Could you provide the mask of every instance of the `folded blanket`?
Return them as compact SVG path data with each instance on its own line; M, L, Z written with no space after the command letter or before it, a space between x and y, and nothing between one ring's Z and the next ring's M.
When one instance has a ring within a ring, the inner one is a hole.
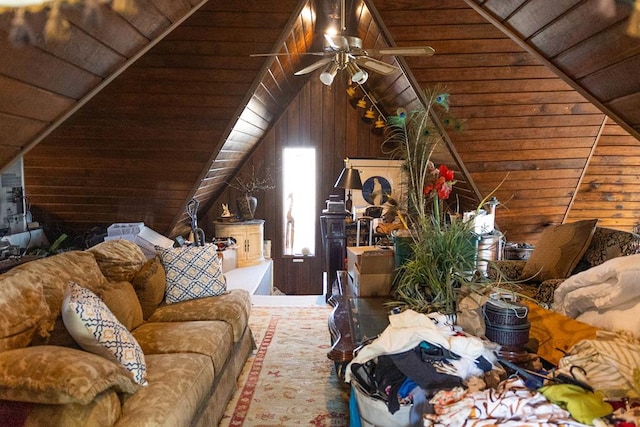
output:
M604 263L572 276L565 280L556 290L554 296L553 310L567 316L598 327L609 330L627 330L636 336L640 336L640 254L636 254L612 259Z

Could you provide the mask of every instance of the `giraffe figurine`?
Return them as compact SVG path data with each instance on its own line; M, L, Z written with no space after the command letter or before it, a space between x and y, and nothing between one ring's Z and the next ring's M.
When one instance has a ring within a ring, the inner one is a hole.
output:
M286 225L285 244L287 253L292 253L294 243L295 225L295 220L293 216L293 193L288 194L289 206L287 213L286 220Z

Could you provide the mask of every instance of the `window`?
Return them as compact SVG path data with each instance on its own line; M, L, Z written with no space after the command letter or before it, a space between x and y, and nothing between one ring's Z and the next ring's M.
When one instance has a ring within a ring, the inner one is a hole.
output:
M283 208L284 216L283 221L284 225L283 246L285 255L314 255L315 247L316 224L318 215L316 208L316 152L314 148L285 148L283 152Z

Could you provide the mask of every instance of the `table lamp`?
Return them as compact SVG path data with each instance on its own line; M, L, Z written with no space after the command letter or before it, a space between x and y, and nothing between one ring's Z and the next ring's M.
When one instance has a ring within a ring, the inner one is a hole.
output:
M348 190L347 197L345 204L345 210L351 213L353 205L351 194L352 189L362 189L362 184L359 170L352 167L347 167L345 166L341 172L339 176L334 185L334 188L342 188Z

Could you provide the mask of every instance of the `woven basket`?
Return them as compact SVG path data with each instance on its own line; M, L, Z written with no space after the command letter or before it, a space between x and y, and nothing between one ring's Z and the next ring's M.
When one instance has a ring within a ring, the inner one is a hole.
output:
M525 345L529 340L530 323L528 321L528 308L522 304L515 301L488 301L483 307L484 316L486 325L485 336L491 341L507 347L519 347Z
M525 324L515 325L491 326L487 325L485 333L486 338L493 342L506 347L520 347L526 345L529 340L530 323L526 322Z
M499 326L506 325L521 325L527 323L528 308L522 304L517 302L501 302L499 304L488 301L483 308L484 315L486 324Z

